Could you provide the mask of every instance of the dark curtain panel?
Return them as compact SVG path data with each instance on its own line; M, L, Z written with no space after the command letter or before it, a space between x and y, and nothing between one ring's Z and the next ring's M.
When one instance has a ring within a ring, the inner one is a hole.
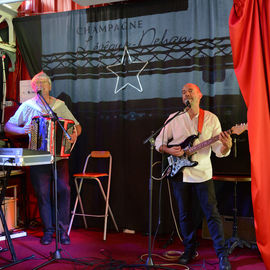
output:
M37 73L41 71L42 67L41 63L42 47L42 36L41 27L40 16L33 16L25 18L15 18L13 21L14 29L16 33L17 41L21 52L24 59L30 76L33 77Z

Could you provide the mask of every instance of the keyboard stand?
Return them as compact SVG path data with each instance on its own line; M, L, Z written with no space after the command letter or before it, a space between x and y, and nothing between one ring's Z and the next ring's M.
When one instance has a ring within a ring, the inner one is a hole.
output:
M12 169L11 167L7 167L6 172L6 177L0 179L0 184L1 188L0 195L0 217L4 231L8 244L9 250L11 254L12 259L10 263L6 265L0 266L0 269L4 269L6 268L17 264L33 258L35 256L34 255L18 260L16 256L16 255L13 244L11 240L10 234L8 229L5 217L3 212L2 205L5 195L6 189L10 175Z

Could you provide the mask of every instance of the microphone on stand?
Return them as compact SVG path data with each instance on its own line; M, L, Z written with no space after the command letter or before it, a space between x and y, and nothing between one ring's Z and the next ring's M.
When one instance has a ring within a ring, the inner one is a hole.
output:
M37 91L36 92L40 101L43 106L43 109L48 113L43 115L44 117L49 117L53 115L51 111L49 110L48 106L49 106L45 99L44 98L42 94L42 87L37 87Z
M37 94L40 95L42 95L42 88L38 88Z
M191 104L190 104L189 100L185 100L187 101L184 101L185 106L189 108L191 108Z

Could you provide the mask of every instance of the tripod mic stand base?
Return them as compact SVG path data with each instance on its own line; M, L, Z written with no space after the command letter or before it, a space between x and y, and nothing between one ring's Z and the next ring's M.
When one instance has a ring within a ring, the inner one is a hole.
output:
M82 261L77 259L69 258L63 258L61 255L60 251L62 250L58 249L53 253L51 253L52 257L53 258L49 260L38 266L32 269L34 270L39 269L51 263L56 262L59 260L67 261L76 263L91 266L89 265L93 265L93 263Z
M238 237L232 237L227 240L226 239L225 246L226 246L228 250L228 254L231 254L236 247L244 248L245 247L252 249L257 249L257 245L245 240L243 240Z
M146 265L154 265L153 261L151 257L148 257L146 261Z
M53 253L51 253L52 258L55 259L61 259L62 257L61 256L61 252L60 254L61 250L57 249L59 250L57 250Z

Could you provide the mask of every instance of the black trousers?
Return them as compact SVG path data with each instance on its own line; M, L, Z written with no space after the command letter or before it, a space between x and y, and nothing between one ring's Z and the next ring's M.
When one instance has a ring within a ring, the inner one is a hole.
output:
M55 228L55 206L52 192L54 187L53 176L54 169L53 165L40 165L36 166L31 166L30 171L31 181L35 191L37 197L40 215L43 224L43 228L44 232L54 232ZM59 229L65 231L68 229L70 213L70 195L69 176L69 172L68 159L64 159L57 161L57 187L58 219Z
M217 204L213 180L209 180L205 182L199 183L185 183L180 180L174 179L172 181L173 190L175 198L176 198L179 210L179 219L180 227L183 238L183 243L186 251L195 250L196 248L196 227L194 223L193 218L192 196L197 195L199 202L207 221L208 227L211 237L213 241L214 248L218 257L225 256L228 254L225 248L225 244L223 226L220 215L217 208Z

